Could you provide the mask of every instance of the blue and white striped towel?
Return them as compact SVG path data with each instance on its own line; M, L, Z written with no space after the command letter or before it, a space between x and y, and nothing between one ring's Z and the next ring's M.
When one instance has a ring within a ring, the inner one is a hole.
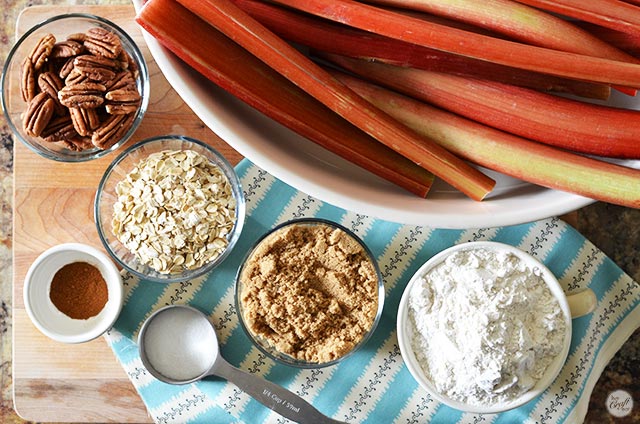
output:
M575 230L557 218L509 227L466 230L448 230L398 224L371 218L331 206L294 189L245 160L237 166L247 198L247 218L243 233L233 252L220 267L207 276L195 280L167 285L139 281L131 275L125 275L126 300L121 316L106 338L143 400L154 420L159 423L287 422L227 382L214 378L183 386L173 386L156 381L142 366L135 341L141 324L156 309L169 304L190 304L208 313L217 330L223 356L234 365L281 385L299 394L325 414L349 422L393 423L448 423L579 422L584 419L592 389L606 364L640 323L640 286ZM398 304L405 285L419 266L434 254L454 244L475 240L496 240L517 246L533 254L552 270L568 292L588 287L594 290L599 301L597 310L591 315L574 320L574 331L568 361L552 386L537 399L515 410L495 415L465 414L440 404L419 387L404 365L397 344L395 327ZM234 277L241 260L257 238L278 223L302 216L328 218L351 229L362 238L379 260L386 287L384 314L374 335L360 351L338 365L317 370L300 370L274 363L252 346L239 324L234 305Z

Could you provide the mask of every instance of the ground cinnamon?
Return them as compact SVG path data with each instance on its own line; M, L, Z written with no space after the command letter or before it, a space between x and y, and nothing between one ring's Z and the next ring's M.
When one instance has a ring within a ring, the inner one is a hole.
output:
M52 280L50 291L50 298L56 308L71 318L76 319L87 319L97 315L104 307L108 299L108 290L106 282L99 269L89 263L83 262L75 262L66 265L57 271Z

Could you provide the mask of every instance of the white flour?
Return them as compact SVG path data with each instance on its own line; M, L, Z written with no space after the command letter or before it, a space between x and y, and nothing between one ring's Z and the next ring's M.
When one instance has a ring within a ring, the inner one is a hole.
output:
M553 359L562 349L566 327L561 307L536 269L530 269L524 262L514 255L491 249L476 249L456 252L434 268L413 285L409 300L409 318L414 327L413 349L424 371L440 392L456 400L476 405L493 405L513 400L534 386Z

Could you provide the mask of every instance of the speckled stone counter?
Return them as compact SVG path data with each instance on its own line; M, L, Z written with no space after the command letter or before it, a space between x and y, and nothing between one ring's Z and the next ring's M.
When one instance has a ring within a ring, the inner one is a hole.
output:
M0 379L0 423L17 423L24 422L14 413L12 401L11 314L12 272L11 265L12 233L13 139L4 119L0 117L0 352L1 356ZM640 331L636 331L610 363L601 376L593 392L586 423L629 423L640 422ZM564 218L608 255L636 281L640 281L640 210L634 210L601 203L596 203ZM2 5L2 25L0 29L0 53L3 65L14 39L14 25L20 11L26 7L38 4L61 4L66 2L45 1L3 0ZM631 415L617 419L606 410L606 399L610 392L621 389L631 394L634 401L634 409ZM76 0L73 4L126 4L127 0L90 1Z

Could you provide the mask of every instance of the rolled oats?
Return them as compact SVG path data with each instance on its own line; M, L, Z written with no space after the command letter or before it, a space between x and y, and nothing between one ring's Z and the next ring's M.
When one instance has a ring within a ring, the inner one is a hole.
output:
M175 273L198 268L217 258L228 247L228 237L236 222L236 201L233 195L230 182L220 168L211 162L204 156L192 150L168 150L152 154L138 163L116 187L117 201L114 205L112 232L136 257L139 261L164 274Z

